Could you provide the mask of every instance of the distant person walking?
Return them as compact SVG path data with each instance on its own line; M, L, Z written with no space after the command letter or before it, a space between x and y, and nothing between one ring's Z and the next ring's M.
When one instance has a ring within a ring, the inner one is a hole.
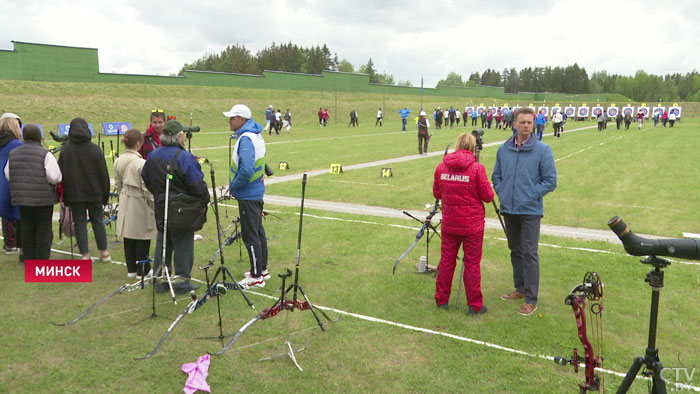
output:
M675 111L671 110L668 115L668 120L670 129L671 127L672 129L677 119L677 116Z
M318 115L319 122L319 126L322 127L324 126L323 117L323 112L322 108L319 108Z
M522 107L514 112L514 127L517 133L499 147L492 176L493 186L500 199L500 209L504 219L511 259L515 291L500 297L505 300L525 300L517 312L523 315L531 315L537 308L539 281L539 260L538 249L540 233L540 222L543 215L543 197L548 193L555 190L557 183L557 173L551 148L532 135L534 120L534 111L528 107Z
M404 107L405 108L401 109L398 111L400 115L402 122L402 131L406 131L406 127L408 116L410 115L411 111L411 110Z
M271 130L272 124L271 124L274 118L274 110L272 105L269 105L265 112L266 123L262 131L266 131L270 130L269 136L270 134L271 136Z
M348 126L349 128L350 126L354 127L358 126L359 128L358 114L356 108L352 108L354 109L350 111L350 122Z
M324 108L322 112L322 118L323 126L326 127L328 123L329 117L329 116L327 108Z
M616 122L617 131L618 130L619 130L621 126L623 119L621 112L618 112L615 118Z
M377 118L375 123L375 127L376 127L378 123L379 127L382 127L382 110L380 107L377 112Z
M423 111L420 112L420 117L417 124L418 126L418 149L419 155L426 154L428 149L429 135L428 131L430 126L427 118L427 114Z
M289 109L287 109L284 115L283 127L286 129L287 134L289 134L292 124L291 119L292 115Z

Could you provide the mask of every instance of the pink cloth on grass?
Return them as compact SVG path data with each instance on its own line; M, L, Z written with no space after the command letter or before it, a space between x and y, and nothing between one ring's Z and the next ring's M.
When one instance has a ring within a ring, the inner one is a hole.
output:
M207 383L206 380L210 363L210 354L206 354L206 355L199 357L195 363L186 363L182 365L182 371L188 375L188 377L183 390L186 394L192 394L199 390L203 391L210 392L210 387Z

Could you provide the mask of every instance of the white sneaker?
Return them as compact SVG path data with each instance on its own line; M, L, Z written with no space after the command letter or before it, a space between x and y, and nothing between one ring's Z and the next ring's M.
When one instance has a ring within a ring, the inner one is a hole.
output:
M269 273L269 270L265 270L262 272L262 276L263 280L269 280L271 277ZM246 277L250 276L250 272L245 272L244 275L244 277Z
M137 273L135 272L130 272L127 274L127 278L135 278L137 277Z
M241 287L245 289L250 288L257 287L261 288L265 287L265 283L262 276L258 278L255 278L251 276L246 275L246 277L238 283Z

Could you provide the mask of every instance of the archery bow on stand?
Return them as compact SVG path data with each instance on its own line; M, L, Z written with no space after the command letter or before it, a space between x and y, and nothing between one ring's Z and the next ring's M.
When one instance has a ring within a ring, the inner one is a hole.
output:
M429 243L433 236L436 235L441 236L437 230L441 222L435 227L431 222L432 218L436 215L438 210L440 207L440 200L436 198L433 208L428 214L424 220L420 220L406 211L403 211L404 214L423 224L416 235L413 244L401 255L399 257L394 264L392 274L394 274L399 262L416 246L427 230L428 230L429 234L426 240L426 264L425 271L421 271L420 273L432 273L436 270L429 268L428 263ZM447 154L451 143L446 146L443 156Z
M291 277L291 270L287 269L285 274L278 275L282 280L281 293L280 298L269 308L267 308L257 315L238 330L229 341L216 355L220 355L227 351L249 327L257 321L266 319L277 315L280 311L285 310L292 313L295 309L304 310L311 310L320 328L325 332L325 327L318 314L319 313L325 318L333 323L339 321L340 316L334 320L329 317L324 311L317 308L312 304L299 282L300 254L304 203L307 174L303 174L300 216L294 283L285 289L287 278ZM287 316L287 337L284 346L284 353L260 360L269 360L285 356L289 356L297 367L303 371L297 362L289 338L288 313ZM303 302L297 300L297 289L304 298ZM294 288L292 300L288 299L287 294Z
M603 300L603 284L597 272L587 272L582 283L573 288L565 300L565 304L570 305L573 310L577 325L578 335L584 349L584 358L586 382L579 384L579 392L583 394L590 391L600 391L602 386L604 392L604 381L594 369L601 368L604 359L603 352L602 322ZM574 371L578 372L580 361L578 349L574 348L572 359L568 359L564 357L555 357L554 362L562 366L573 365ZM594 342L593 345L587 336L586 303L587 299L591 302L589 309L589 319L595 323L590 327Z
M190 291L192 300L168 328L152 351L144 357L136 358L140 360L149 358L157 352L170 334L174 328L185 315L191 314L205 304L207 300L215 296L217 300L217 308L219 320L219 335L212 338L220 340L223 346L223 341L226 336L223 333L223 328L219 295L225 294L229 289L238 290L250 307L255 309L253 304L228 268L225 265L223 250L224 243L222 239L222 234L218 209L218 201L216 193L215 171L212 163L205 157L199 157L200 163L209 163L212 185L213 201L213 205L216 221L217 236L219 248L208 265L201 267L205 272L207 284L207 288L204 294L198 298L194 291ZM221 264L217 270L212 280L209 280L208 269L213 266L213 261L218 253ZM221 280L217 281L218 276L221 275ZM227 276L231 281L227 281Z

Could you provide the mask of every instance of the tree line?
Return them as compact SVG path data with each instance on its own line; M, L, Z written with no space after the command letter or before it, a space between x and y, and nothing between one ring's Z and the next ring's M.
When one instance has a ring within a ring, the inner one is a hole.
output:
M468 79L463 80L461 75L455 72L450 72L445 79L439 81L437 86L470 86L481 85L503 87L506 93L529 92L550 92L572 94L618 93L637 101L649 102L658 101L700 101L700 73L694 70L685 74L680 73L661 75L649 74L641 70L637 71L634 76L627 76L615 74L609 74L605 71L596 71L589 77L584 67L580 67L576 63L565 67L527 67L520 70L513 68L504 68L501 72L491 69L487 69L480 74L476 72L471 73Z
M243 45L230 45L220 52L207 54L192 63L185 64L181 69L178 75L184 75L184 70L191 70L250 74L262 74L262 70L266 70L314 74L319 74L324 71L358 72L368 74L372 83L406 86L411 86L410 81L395 81L393 76L385 72L381 73L377 71L371 58L357 69L347 59L339 59L336 52L331 57L331 52L325 43L321 46L301 47L291 42L284 44L273 44L260 50L254 55Z

